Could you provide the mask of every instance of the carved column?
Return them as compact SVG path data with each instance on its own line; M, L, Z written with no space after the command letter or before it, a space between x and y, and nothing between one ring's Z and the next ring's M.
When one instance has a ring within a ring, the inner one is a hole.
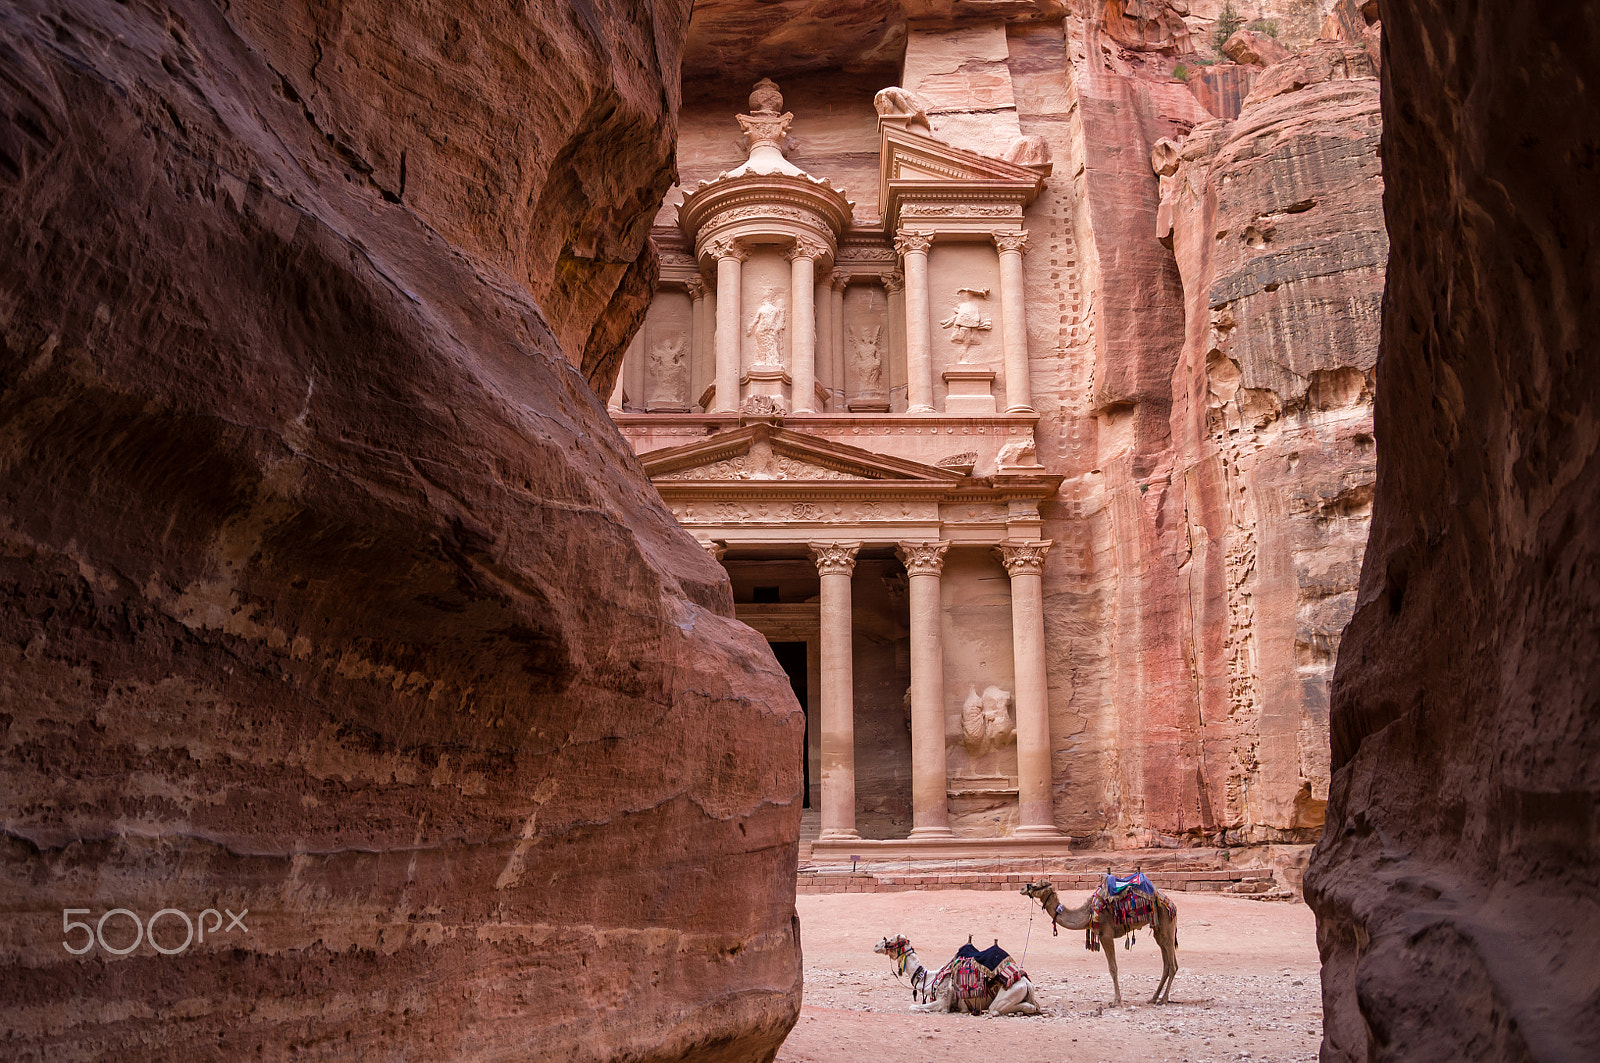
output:
M905 328L904 279L901 273L895 271L880 275L886 294L886 316L888 328L887 352L884 359L884 375L891 410L895 410L894 397L896 390L904 390L905 340Z
M824 274L818 276L814 287L815 329L815 341L816 353L814 365L816 373L831 397L836 382L831 375L833 362L831 276Z
M607 402L607 409L610 414L617 414L623 412L624 404L625 387L624 378L626 370L625 358L623 364L619 364L615 383Z
M705 317L707 306L707 285L698 277L693 277L685 285L692 302L689 362L689 392L687 400L692 408L698 405L707 383L705 370L706 360L707 323Z
M900 542L898 553L907 568L910 635L913 827L911 839L954 837L948 824L942 641L942 612L940 578L949 541L906 542Z
M1032 413L1027 342L1022 255L1027 245L1029 234L1025 231L994 232L993 238L999 254L999 262L1003 348L1007 413Z
M831 370L835 391L834 404L841 411L847 408L844 338L844 294L849 282L849 275L841 270L833 270L830 279L830 294L831 308L830 312L831 338L830 348Z
M741 337L740 321L742 264L748 253L733 240L722 240L712 245L710 249L717 262L717 280L715 390L713 412L736 412L739 406L740 347Z
M821 757L821 840L859 838L855 825L855 789L853 715L853 658L851 578L860 542L811 542L809 546L820 575Z
M895 248L902 256L905 290L908 413L933 413L933 379L928 294L928 251L932 241L931 234L913 231L901 231L895 240Z
M790 363L793 385L791 408L796 413L815 413L815 322L814 281L815 263L827 250L813 241L797 239L794 246L787 254L791 263L790 301L793 315L793 327L790 331Z
M1010 576L1016 693L1015 698L1019 787L1019 836L1049 837L1060 834L1054 824L1050 736L1045 663L1044 615L1042 597L1042 565L1051 543L1050 539L1001 543L996 549Z

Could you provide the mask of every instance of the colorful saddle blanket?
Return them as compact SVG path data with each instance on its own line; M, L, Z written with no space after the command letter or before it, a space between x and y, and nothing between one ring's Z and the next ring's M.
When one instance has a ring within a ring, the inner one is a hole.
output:
M1115 934L1120 934L1123 928L1154 921L1157 898L1156 888L1143 873L1137 872L1130 876L1122 877L1108 873L1096 891L1091 906L1092 915L1096 924L1109 920Z
M953 986L953 1003L958 1010L981 1011L987 1007L1001 989L1009 988L1027 975L1005 950L996 945L981 951L970 945L962 945L954 958L934 975L928 993L927 1000L940 995L946 982Z

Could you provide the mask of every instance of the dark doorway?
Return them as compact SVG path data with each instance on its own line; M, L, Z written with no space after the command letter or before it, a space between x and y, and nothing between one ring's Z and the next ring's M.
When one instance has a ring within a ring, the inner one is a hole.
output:
M801 749L803 790L803 808L811 808L810 795L811 791L809 761L809 718L807 711L807 662L806 643L802 641L770 642L776 659L787 675L806 720Z

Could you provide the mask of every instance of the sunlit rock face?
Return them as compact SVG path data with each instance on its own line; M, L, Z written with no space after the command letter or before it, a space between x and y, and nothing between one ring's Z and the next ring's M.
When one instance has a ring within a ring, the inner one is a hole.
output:
M1188 606L1178 615L1196 675L1203 766L1200 800L1220 810L1241 841L1314 841L1327 799L1327 685L1343 629L1354 607L1357 574L1370 516L1374 462L1372 397L1387 241L1381 211L1379 92L1375 69L1359 47L1328 43L1263 71L1237 120L1203 123L1181 144L1159 143L1152 156L1164 190L1158 232L1173 247L1183 279L1186 307L1184 349L1173 387L1173 428L1184 553L1180 566ZM1171 787L1186 789L1185 773L1171 769Z
M793 895L802 721L788 685L761 639L734 621L726 574L672 522L597 400L649 295L649 219L671 181L679 54L689 3L435 6L24 2L0 12L0 463L0 765L5 836L0 991L9 1056L28 1059L412 1058L741 1059L769 1057L797 1013L800 975Z
M1377 383L1378 468L1371 531L1355 613L1341 647L1332 693L1332 781L1326 831L1314 854L1307 894L1318 914L1326 1021L1323 1060L1574 1060L1600 1058L1600 909L1596 905L1600 828L1600 661L1594 636L1600 609L1600 425L1600 363L1594 358L1597 221L1592 209L1596 65L1593 47L1600 23L1592 9L1535 9L1501 0L1465 11L1440 2L1385 8L1383 164L1391 248Z

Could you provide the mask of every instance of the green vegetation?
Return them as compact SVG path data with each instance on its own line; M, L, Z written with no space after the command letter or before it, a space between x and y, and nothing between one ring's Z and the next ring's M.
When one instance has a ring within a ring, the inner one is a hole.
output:
M1212 38L1215 49L1221 54L1224 45L1228 39L1244 25L1244 19L1229 1L1223 7L1216 20L1214 33Z
M1279 32L1279 22L1274 19L1258 19L1245 26L1251 31L1276 39Z
M1187 81L1189 73L1187 66L1182 63L1177 63L1172 70L1172 76L1176 79L1182 81Z

